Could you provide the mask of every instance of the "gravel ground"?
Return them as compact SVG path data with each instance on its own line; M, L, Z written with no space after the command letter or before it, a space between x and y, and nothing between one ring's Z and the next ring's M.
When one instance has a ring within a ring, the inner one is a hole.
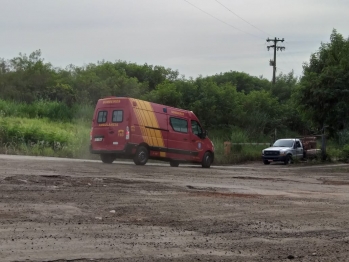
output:
M0 261L187 261L349 261L349 165L308 166L296 165L285 166L276 164L265 166L261 163L206 169L190 166L171 167L167 164L150 164L142 167L120 162L109 165L94 161L73 160L50 158L0 155Z

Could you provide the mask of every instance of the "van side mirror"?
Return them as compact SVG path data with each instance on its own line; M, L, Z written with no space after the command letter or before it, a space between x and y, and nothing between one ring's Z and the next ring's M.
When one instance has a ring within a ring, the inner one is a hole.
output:
M204 139L206 138L208 134L207 130L203 130L202 135L201 133L201 138Z

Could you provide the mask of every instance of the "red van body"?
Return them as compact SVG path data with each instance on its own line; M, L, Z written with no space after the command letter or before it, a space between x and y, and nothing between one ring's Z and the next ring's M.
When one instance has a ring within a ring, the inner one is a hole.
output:
M134 160L135 164L140 165L144 165L150 159L169 161L171 166L177 167L182 162L198 163L207 168L212 164L214 157L214 147L206 132L202 128L197 118L193 112L176 108L131 98L121 97L108 97L99 100L96 106L92 122L92 126L90 138L90 152L96 154L100 154L101 160L105 163L111 163L117 158L129 158Z

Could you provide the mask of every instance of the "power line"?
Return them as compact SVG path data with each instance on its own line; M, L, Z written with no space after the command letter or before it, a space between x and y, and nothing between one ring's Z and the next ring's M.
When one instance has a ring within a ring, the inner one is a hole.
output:
M239 18L251 26L260 31L264 33L265 34L270 35L270 34L260 29L249 22L234 12L227 7L217 0L215 0L216 2L225 8Z
M186 0L182 0L186 2L195 8L208 15L224 24L237 30L249 35L257 38L261 38L261 37L251 34L232 25L214 16L207 12L195 5Z

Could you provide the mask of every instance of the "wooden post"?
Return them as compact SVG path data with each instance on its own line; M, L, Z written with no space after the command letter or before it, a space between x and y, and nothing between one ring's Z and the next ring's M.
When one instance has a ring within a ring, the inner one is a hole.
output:
M231 143L232 142L226 141L224 143L224 155L229 155L231 151Z
M322 134L322 144L321 151L322 157L322 161L325 161L326 159L326 138L325 131L326 127L324 123L323 125Z

